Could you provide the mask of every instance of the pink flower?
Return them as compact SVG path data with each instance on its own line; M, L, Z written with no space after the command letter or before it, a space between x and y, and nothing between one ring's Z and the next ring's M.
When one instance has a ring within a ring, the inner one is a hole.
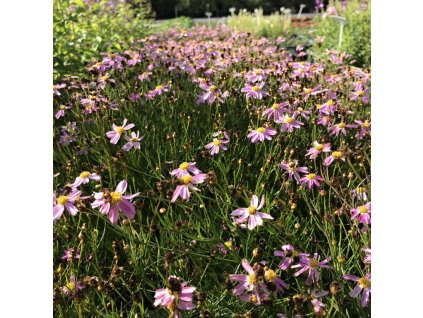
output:
M361 223L366 224L370 224L371 222L371 202L369 202L365 204L351 210L352 216L351 215L351 220L358 218L358 222Z
M310 156L310 159L314 159L322 152L327 152L331 151L331 147L330 143L322 144L321 144L316 141L313 142L313 147L309 149L308 154L307 152L306 156Z
M135 206L128 200L130 200L139 195L139 193L134 194L130 195L123 195L127 188L127 183L125 179L119 183L114 192L108 192L110 191L95 193L94 196L95 200L92 204L92 208L100 207L100 212L104 215L109 214L109 217L112 224L116 224L118 220L119 215L118 213L120 209L125 216L126 216L130 219L133 219L135 215Z
M282 123L282 126L281 131L283 132L287 131L289 132L293 132L294 128L300 128L303 123L295 119L296 115L290 116L287 114L285 114L285 115L274 121L277 123Z
M65 115L65 110L72 108L70 106L62 105L61 105L55 115L55 118L58 119L63 116Z
M133 132L131 132L131 137L127 136L124 137L126 141L128 141L122 148L123 150L128 151L133 147L139 150L140 148L140 142L143 138L144 137L139 137L139 133L137 130L137 133Z
M168 278L168 286L164 288L157 289L154 296L155 300L154 302L154 306L158 306L166 308L170 311L170 317L180 318L181 316L178 310L191 310L197 307L193 302L193 294L196 289L197 288L188 286L186 282L181 282L181 279L173 275Z
M262 116L267 116L268 121L272 115L275 122L279 117L283 115L283 113L287 111L286 107L290 104L289 103L285 101L286 102L279 103L275 103L269 108L264 111L263 110Z
M263 83L258 85L257 84L253 86L247 83L245 87L241 89L241 92L247 93L246 96L248 98L252 97L256 99L260 99L261 100L264 96L268 96L269 94L269 93L262 90L262 88L264 85Z
M345 155L340 151L333 151L331 155L324 159L323 163L325 166L329 166L334 160L340 160L345 161Z
M314 186L319 187L320 187L320 181L321 181L325 180L321 177L313 173L309 173L300 179L301 184L303 185L307 184L309 190L310 189Z
M200 183L203 183L206 178L207 180L207 174L200 174L202 173L192 176L188 174L183 175L177 178L180 183L181 184L177 186L173 194L173 196L171 202L174 203L179 196L183 199L183 200L188 201L190 197L190 194L189 189L196 190L194 191L199 191L201 190L194 186Z
M130 124L126 125L127 121L127 119L124 119L123 124L122 126L117 126L114 124L112 125L113 129L113 130L106 133L106 136L111 139L110 142L110 143L115 144L118 142L122 134L126 132L125 131L130 129L134 127L135 126L134 124Z
M367 306L369 298L371 291L371 275L370 273L363 276L365 277L360 278L356 276L352 275L345 275L342 277L346 280L351 280L357 282L357 284L355 288L349 293L350 297L354 297L353 298L357 297L359 293L364 289L363 294L361 300L361 306L363 307Z
M363 187L358 187L350 192L352 192L353 199L354 198L356 198L360 200L367 201L368 198L367 195L366 189Z
M219 102L224 101L218 97L222 95L218 88L216 86L212 85L208 85L204 83L200 83L200 88L206 92L198 97L197 99L197 103L202 103L207 102L210 106L217 98Z
M73 216L74 216L78 213L78 209L76 208L74 204L76 199L81 195L81 191L75 190L70 193L71 194L66 195L62 195L57 198L55 198L53 205L53 220L55 220L59 219L62 215L66 207L67 212Z
M59 96L61 95L59 91L59 89L66 87L66 84L64 83L60 84L53 85L53 95Z
M64 260L68 262L72 261L74 259L80 259L80 251L79 249L75 250L73 247L65 251L64 255L61 258L61 260Z
M199 174L202 172L197 168L195 166L196 162L182 162L177 169L173 169L170 173L172 176L181 177L185 175L189 175L190 172L195 175Z
M70 185L72 186L70 187L75 188L82 184L86 184L89 182L90 178L91 180L100 181L100 177L95 173L92 173L88 171L83 171L80 175L80 176L76 178L73 184Z
M253 195L250 202L250 206L247 208L239 208L233 211L229 216L237 217L236 222L237 224L245 222L248 218L248 229L253 230L257 226L263 225L263 219L273 219L273 217L268 214L260 212L259 211L263 206L265 202L264 199L264 194L261 199L260 205L258 205L258 197L255 195Z
M369 103L369 97L367 96L368 90L368 88L363 89L361 84L360 84L356 86L356 91L350 93L350 97L349 95L350 100L354 101L355 100L362 100L363 104L365 104Z
M291 161L281 163L279 167L285 170L288 175L288 180L291 181L293 176L297 181L298 182L300 182L300 177L299 173L304 173L304 174L308 173L308 168L306 167L297 167L298 163L298 160L289 160Z
M362 249L366 254L366 255L363 262L365 263L363 264L371 264L371 249L369 248L364 248L366 249Z
M227 133L228 132L223 132L225 139L222 138L222 139L217 138L221 132L215 132L213 135L213 137L215 137L212 142L205 145L205 148L210 149L211 149L211 154L212 156L218 153L220 149L225 150L226 152L227 149L226 144L229 143L229 137Z
M330 129L331 133L329 134L333 135L338 136L340 132L341 133L344 135L348 134L345 128L355 128L355 125L346 124L342 122L340 123L335 125Z
M277 131L275 129L271 128L260 127L255 130L252 130L247 136L247 137L252 139L250 140L254 143L256 143L258 141L262 142L265 139L270 140L273 138L270 136L276 135Z
M282 246L282 250L275 250L274 252L274 256L281 257L285 258L279 263L281 264L278 265L281 270L286 270L296 258L301 257L309 256L309 254L301 253L295 250L293 246L289 244Z
M307 280L307 284L309 285L313 282L318 282L319 278L319 274L318 273L317 268L324 268L328 269L332 268L326 264L331 260L331 256L326 259L320 262L318 260L319 257L317 253L314 253L314 257L312 258L307 257L309 256L304 256L300 258L300 263L295 265L291 266L291 268L296 268L303 267L293 275L296 277L308 270L309 271Z
M145 95L146 98L151 99L155 98L157 95L161 95L165 92L168 92L170 88L170 86L168 85L157 85L154 90L150 91L147 93Z

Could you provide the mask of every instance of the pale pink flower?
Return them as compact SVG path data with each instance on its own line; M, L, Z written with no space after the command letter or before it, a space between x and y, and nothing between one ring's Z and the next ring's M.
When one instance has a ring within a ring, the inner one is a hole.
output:
M227 147L225 145L229 143L229 137L227 133L228 132L225 132L223 133L225 138L218 138L220 132L215 132L213 135L213 137L215 137L212 142L205 145L205 148L210 149L211 149L211 153L210 153L212 156L218 153L220 149L224 150L225 152L227 149Z
M114 123L112 126L113 130L106 133L106 136L111 139L110 142L110 143L115 144L118 142L122 134L124 134L126 130L128 130L134 127L135 126L134 124L130 124L126 125L127 121L127 119L124 119L123 124L122 126L116 126Z
M135 206L128 200L130 200L139 195L139 193L134 194L130 195L123 195L127 188L127 184L126 180L121 181L113 192L100 192L94 194L95 201L91 205L93 208L100 207L100 212L104 215L109 214L109 217L112 224L116 224L118 220L119 215L118 213L120 209L125 216L126 216L130 219L133 219L135 215Z
M273 119L274 121L276 120L283 115L283 113L287 111L287 108L286 108L289 104L288 102L284 101L284 102L277 104L279 103L275 103L269 108L267 108L264 112L263 110L262 116L267 116L268 121L273 115Z
M77 187L82 184L86 184L89 182L90 178L91 180L100 181L100 177L95 173L92 173L88 171L83 171L75 180L73 184L71 184L72 189L73 188Z
M309 271L307 280L307 284L309 285L313 282L318 282L319 278L319 276L317 268L323 268L328 269L332 268L326 264L331 260L331 257L326 258L325 260L321 261L318 260L319 256L317 253L314 253L314 257L312 258L307 257L309 256L304 256L300 258L300 263L295 265L291 266L291 268L297 268L301 267L301 269L295 273L294 274L295 277L300 275L308 270Z
M195 166L196 162L184 162L180 164L178 168L172 170L170 173L172 176L181 177L185 175L188 175L190 172L195 175L199 174L202 172L197 168Z
M247 83L245 87L241 89L241 92L247 93L246 96L248 98L252 97L256 99L260 99L260 100L265 96L271 95L269 93L262 90L262 89L264 85L263 83L257 85L257 84L253 86Z
M59 219L62 215L65 209L69 212L70 215L75 216L78 212L78 210L74 204L76 199L81 195L81 191L77 190L73 190L70 194L66 195L62 195L57 198L55 196L53 203L53 220L55 220Z
M296 115L290 116L287 114L286 114L274 121L277 123L281 123L282 125L281 131L283 132L287 131L289 132L293 132L294 128L300 128L303 123L295 119Z
M369 298L371 291L371 275L370 273L365 275L365 276L360 278L356 276L352 275L345 275L342 277L346 280L351 280L357 282L357 284L353 290L349 293L349 296L354 298L358 296L361 291L364 290L363 293L361 300L361 305L362 307L366 307L368 303Z
M371 202L369 202L364 205L358 206L358 207L351 210L352 215L351 216L351 220L355 219L357 218L359 223L368 224L372 223L371 222Z
M324 159L323 163L325 166L329 166L334 160L340 160L345 161L345 156L343 152L339 151L333 151L331 155Z
M280 164L280 168L284 169L288 175L288 180L291 181L293 177L294 177L297 182L300 182L301 177L300 177L299 173L307 174L308 172L308 168L306 167L297 167L298 163L298 160L289 160L291 161L283 162Z
M247 208L239 208L233 211L229 216L236 217L236 224L243 223L248 220L248 229L253 230L257 226L263 225L263 219L273 219L273 217L268 214L260 212L259 211L264 205L265 201L264 200L264 194L261 199L260 206L258 203L258 197L255 195L253 195L250 202L250 206Z
M347 124L344 123L344 122L340 122L342 123L336 124L332 127L330 131L330 135L333 135L338 136L340 132L341 133L344 135L348 134L347 133L346 128L355 128L355 125Z
M181 183L177 186L174 192L171 201L173 204L179 196L184 200L187 201L189 200L191 193L190 195L189 189L191 189L200 192L198 191L202 191L194 185L196 185L204 182L204 180L208 178L207 174L201 174L201 173L193 176L189 174L181 175L183 176L178 177L178 181Z
M133 147L136 149L140 150L140 142L143 138L144 137L139 137L139 133L137 130L137 133L133 132L131 132L131 137L127 136L124 137L127 142L122 148L123 150L128 151Z
M307 183L308 189L311 189L313 186L320 187L320 181L321 181L325 180L320 176L317 175L313 173L309 173L300 179L300 181L302 185L306 185Z
M320 153L325 152L330 152L331 150L331 143L321 144L316 141L313 142L313 147L309 149L309 150L306 155L306 156L310 156L310 159L315 159Z
M277 134L277 132L275 129L266 127L260 127L255 130L253 130L246 136L249 138L251 138L251 142L255 143L259 141L261 142L265 140L264 139L270 140L273 138L270 136L273 136Z

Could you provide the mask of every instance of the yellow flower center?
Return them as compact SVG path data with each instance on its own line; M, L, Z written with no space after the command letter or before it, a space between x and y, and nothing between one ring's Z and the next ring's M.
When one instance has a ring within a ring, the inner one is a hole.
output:
M53 85L53 90L56 90L57 86L55 85Z
M363 187L359 187L355 189L356 193L364 193L365 192L365 188Z
M259 86L256 86L252 87L252 89L254 92L258 92L260 89L260 87Z
M109 79L109 76L105 75L106 76L102 76L101 79L103 81L105 81Z
M288 165L290 169L291 168L295 168L296 165L294 161L290 161Z
M277 276L275 272L272 270L270 269L266 271L265 272L264 276L267 281L274 281Z
M363 127L366 128L370 128L370 124L367 120L363 123Z
M231 241L227 241L223 244L230 249L232 248L232 242Z
M60 205L64 205L66 204L68 200L68 196L60 196L57 200L57 204Z
M362 96L364 93L365 92L361 90L357 92L358 97L359 96Z
M162 90L163 88L163 86L162 85L158 85L158 87L157 85L155 89L158 90Z
M119 192L112 192L111 191L110 196L112 199L112 204L115 205L121 202L122 200L122 194Z
M248 280L250 284L255 284L256 282L256 276L253 272L253 274L249 274L248 276Z
M324 146L323 144L318 144L314 146L315 150L319 151L323 150Z
M279 108L279 104L275 103L272 105L272 107L275 111L276 110Z
M65 105L61 105L60 108L60 110L65 110L66 108L66 106Z
M136 142L139 140L135 137L133 137L129 140L132 142Z
M304 91L305 94L307 94L311 93L312 89L310 88L305 88Z
M332 157L335 159L340 159L342 156L342 152L338 151L334 151L333 153L332 151Z
M190 183L192 181L193 177L190 175L185 175L179 178L179 179L182 184L186 185Z
M83 179L87 178L91 173L87 171L83 171L80 175L79 177Z
M301 113L305 110L301 107L298 107L297 110L300 114Z
M123 132L124 134L125 129L122 127L118 127L116 130L116 131L120 136Z
M371 281L365 277L358 279L358 285L363 288L370 288L371 286Z
M368 213L368 210L366 206L364 205L359 207L358 206L358 210L360 214L364 214Z
M263 133L267 130L263 127L259 127L259 129L258 127L256 131L260 133Z
M316 175L312 173L311 174L307 174L306 177L308 180L311 180L315 179Z
M250 206L248 209L248 211L250 215L254 215L255 214L257 210L254 206Z
M75 288L75 284L71 282L69 282L66 286L69 291L73 291Z
M179 169L183 170L187 170L189 168L189 164L188 162L184 162L179 165Z
M212 92L216 92L217 91L217 87L213 85L211 87L210 85L209 91Z
M287 125L288 124L292 124L294 120L293 119L292 117L287 117L286 120Z
M333 100L329 100L329 102L328 100L326 104L329 106L335 105L334 104Z
M254 71L254 75L256 75L256 76L260 74L262 71L262 69L256 69L258 70Z
M337 127L342 129L347 125L345 123L340 123L336 126L339 126Z
M320 264L317 263L319 263L318 260L317 260L313 258L313 259L310 260L310 262L309 266L312 267L316 267Z
M219 146L221 143L222 142L218 139L214 139L213 143L215 147L216 146Z

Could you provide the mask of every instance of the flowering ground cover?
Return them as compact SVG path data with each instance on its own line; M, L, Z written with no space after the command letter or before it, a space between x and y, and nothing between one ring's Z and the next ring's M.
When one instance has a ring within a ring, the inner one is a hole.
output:
M200 27L151 35L139 41L139 46L129 51L104 54L103 59L88 66L86 76L65 78L54 85L54 194L53 205L54 233L54 313L59 317L370 317L371 270L370 89L370 70L350 67L343 52L328 50L320 62L297 62L288 57L283 38L272 40L218 26L214 28Z

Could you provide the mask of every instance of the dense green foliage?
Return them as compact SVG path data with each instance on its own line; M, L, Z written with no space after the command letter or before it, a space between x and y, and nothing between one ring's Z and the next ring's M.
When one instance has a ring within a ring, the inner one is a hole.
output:
M54 79L57 80L65 74L80 75L84 70L84 66L89 62L100 57L101 52L123 51L131 46L135 40L145 35L148 24L147 18L151 17L151 5L145 0L135 0L128 2L100 0L96 1L70 0L54 0L53 31L53 47Z
M340 48L338 47L339 31L340 27L338 22L333 19L330 14L326 14L316 17L316 36L324 36L324 42L320 45L314 46L312 51L315 56L320 56L327 49L338 49L346 52L351 55L351 60L355 60L354 65L359 66L370 66L371 60L371 7L370 0L366 8L360 6L362 1L354 0L348 0L346 10L341 9L340 1L338 1L337 12L338 15L346 18L346 24L343 33L343 40Z

